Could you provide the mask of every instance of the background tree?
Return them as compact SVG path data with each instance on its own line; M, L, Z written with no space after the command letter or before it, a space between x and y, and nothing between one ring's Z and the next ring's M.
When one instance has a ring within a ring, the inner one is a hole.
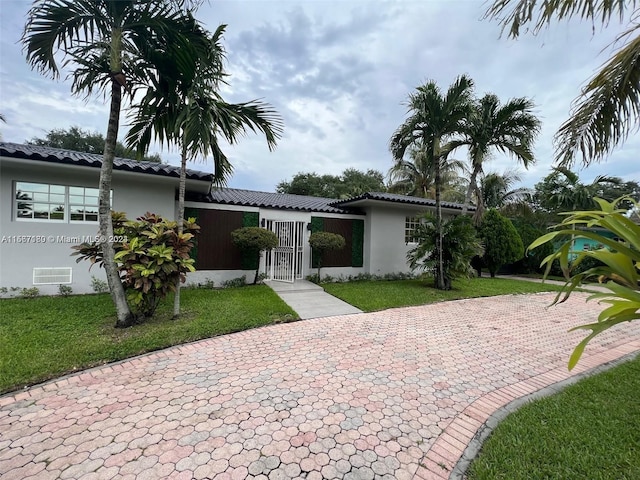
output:
M172 65L172 59L163 59L167 63L162 70L163 74L153 78L153 88L149 89L135 110L127 140L129 145L135 145L139 154L145 152L154 136L161 143L176 143L181 151L181 164L178 203L178 232L184 221L184 207L186 184L186 163L198 156L207 157L211 155L214 161L214 182L218 185L224 185L233 168L218 143L218 135L222 136L230 145L236 144L247 131L262 132L265 136L269 150L274 149L282 131L282 120L268 104L257 100L236 104L227 103L219 94L219 88L227 75L224 71L225 51L220 41L227 25L222 25L212 34L205 32L209 46L193 62L184 64L181 69ZM174 300L174 318L180 315L180 287L178 283Z
M435 167L420 141L408 148L409 159L404 159L395 162L388 172L389 183L388 192L431 199L435 199ZM440 169L441 181L441 200L457 202L464 200L464 186L466 182L461 174L464 170L464 165L462 161L452 159L443 164Z
M338 234L327 232L315 232L310 235L309 243L313 251L313 255L317 258L318 272L318 282L321 282L321 268L325 254L329 252L344 249L346 242L343 236Z
M258 227L244 227L231 232L231 234L234 244L244 252L255 257L258 266L255 273L253 284L255 285L258 281L260 260L264 251L273 249L278 246L278 236L273 232L264 228Z
M444 220L442 231L443 244L444 276L446 289L451 289L452 281L457 278L470 277L472 273L471 260L478 255L482 255L483 249L475 229L469 216L460 215ZM418 245L410 250L407 255L410 268L415 271L431 272L438 268L438 259L435 253L435 245L438 237L437 220L433 214L424 214L424 220L416 229L414 235Z
M471 172L463 209L463 214L468 211L474 191L477 197L476 206L478 213L478 218L481 218L483 205L480 192L477 185L477 178L482 172L484 164L488 159L493 151L505 152L509 154L526 168L535 161L532 149L534 141L540 130L540 122L532 112L534 106L532 102L525 98L513 98L503 105L495 94L487 94L478 100L474 101L472 110L464 121L463 140L452 140L455 147L463 145L468 146Z
M434 165L435 201L438 236L435 247L438 263L436 271L436 288L445 289L442 243L442 211L441 206L442 166L446 165L451 149L445 144L451 138L462 133L464 120L468 117L471 110L473 94L473 81L464 75L457 78L444 94L435 82L431 81L417 88L416 92L411 93L407 102L409 117L397 128L390 141L390 149L395 163L403 161L405 153L409 147L424 148L428 164Z
M47 132L44 138L38 137L34 137L30 140L25 143L31 145L45 146L95 154L104 154L105 138L101 133L84 130L77 126L72 126L67 129L53 129ZM117 140L114 153L115 157L134 159L138 159L136 154L133 150L128 148L121 142ZM157 154L144 156L139 160L162 163L161 155Z
M636 1L582 0L543 1L537 0L495 0L485 13L485 17L499 20L503 30L509 37L518 38L521 27L536 34L554 20L561 20L576 17L592 22L595 31L595 23L599 21L604 28L616 17L622 22L629 21L628 29L617 37L615 45L621 45L613 55L589 81L573 104L570 118L561 126L555 137L556 157L565 166L570 166L578 154L583 164L587 165L594 161L601 161L638 126L640 107L640 37L637 24L639 11Z
M519 202L531 202L533 191L530 189L522 187L514 188L514 185L522 179L520 175L517 171L509 170L501 174L494 172L490 172L481 176L479 189L484 209L496 208L500 209L510 203Z
M522 258L524 253L524 247L521 239L516 229L512 223L508 218L504 217L495 209L490 209L485 214L479 228L479 236L484 246L484 253L482 257L482 263L489 271L493 278L502 266L516 261Z
M106 240L114 236L110 212L110 199L113 162L118 134L123 88L131 96L138 88L150 85L150 76L156 72L161 59L181 58L174 65L192 64L198 56L198 50L209 46L198 24L190 13L184 10L185 2L178 0L169 1L141 0L43 0L34 3L28 14L28 19L21 39L28 63L41 73L57 79L60 73L58 61L70 69L73 81L71 91L76 94L110 93L109 117L99 183L99 221L104 263L111 294L116 308L119 326L128 326L135 320L129 308L114 257L114 246Z
M554 167L552 172L541 181L535 185L534 201L539 208L554 215L564 211L583 210L592 210L595 206L594 197L607 194L605 199L611 201L623 194L619 188L623 183L619 177L598 176L589 184L582 183L577 174L564 167Z
M353 168L345 169L339 177L330 174L320 175L314 172L299 172L289 181L282 181L276 185L276 192L280 193L312 196L337 199L357 196L367 192L382 192L386 191L383 174L379 171L370 169L365 172Z

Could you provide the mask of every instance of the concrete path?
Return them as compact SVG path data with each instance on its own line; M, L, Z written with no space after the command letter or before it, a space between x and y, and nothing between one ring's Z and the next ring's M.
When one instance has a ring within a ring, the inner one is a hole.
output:
M274 281L264 282L268 285L297 313L301 319L307 319L323 317L362 313L361 310L325 292L321 286L305 280L297 280L293 283Z
M573 326L595 320L601 307L579 292L563 305L548 308L554 293L464 300L364 314L323 318L266 327L189 344L77 374L0 399L0 476L2 480L181 479L417 479L448 478L469 440L495 410L517 398L570 377L565 364L572 349L585 333L566 331ZM640 349L640 322L621 325L594 340L571 376Z

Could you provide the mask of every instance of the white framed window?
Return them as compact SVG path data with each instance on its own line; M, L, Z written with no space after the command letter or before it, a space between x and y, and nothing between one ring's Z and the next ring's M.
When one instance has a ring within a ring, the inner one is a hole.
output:
M415 237L415 230L422 222L420 217L407 216L405 219L405 244L416 244L417 240Z
M98 223L98 198L99 190L95 188L17 181L15 185L14 205L15 219L21 221L45 221L65 223Z
M43 268L37 267L33 269L33 284L36 285L63 284L72 284L72 267L63 267Z

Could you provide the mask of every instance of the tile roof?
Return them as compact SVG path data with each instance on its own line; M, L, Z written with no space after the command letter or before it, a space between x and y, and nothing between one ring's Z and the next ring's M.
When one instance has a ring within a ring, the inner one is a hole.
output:
M352 206L352 203L363 200L375 200L387 202L410 204L414 205L435 206L435 201L436 200L397 194L378 192L367 192L361 195L347 199L341 200L335 200L329 205L340 208ZM442 201L441 204L443 208L456 209L462 210L463 206L462 204ZM471 206L468 210L475 211L475 207Z
M330 205L337 200L335 199L289 194L273 193L231 188L213 188L206 201L212 203L258 207L311 212L318 212L344 214L362 214L362 212L345 207L337 207Z
M102 154L85 153L51 147L0 142L0 156L56 163L100 168L102 164ZM117 157L114 160L114 170L133 172L179 178L180 168L176 166L144 161L139 161ZM187 169L187 179L212 182L213 174Z

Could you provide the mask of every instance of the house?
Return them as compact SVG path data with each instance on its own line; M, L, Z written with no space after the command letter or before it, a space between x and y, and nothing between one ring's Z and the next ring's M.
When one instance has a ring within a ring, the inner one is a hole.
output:
M342 200L224 188L212 188L213 175L188 169L187 180L186 217L195 217L201 228L193 254L197 271L189 275L188 284L212 281L216 284L245 275L250 279L256 265L232 244L230 232L244 226L261 226L276 232L280 245L262 257L260 268L271 280L292 282L315 272L308 239L313 231L327 231L341 234L346 240L346 249L328 254L323 261L323 273L331 276L407 272L406 252L411 248L412 234L420 213L434 208L434 200L384 193L369 192L353 198ZM90 271L88 262L76 263L76 257L70 256L72 246L94 238L98 231L97 210L98 182L102 156L45 147L0 142L0 287L38 287L42 293L57 293L60 284L71 286L75 293L91 292L92 275L104 280L104 272L95 265ZM134 218L149 211L171 219L176 218L179 167L117 158L114 162L112 189L112 208ZM443 214L454 215L461 211L462 205L443 202Z

